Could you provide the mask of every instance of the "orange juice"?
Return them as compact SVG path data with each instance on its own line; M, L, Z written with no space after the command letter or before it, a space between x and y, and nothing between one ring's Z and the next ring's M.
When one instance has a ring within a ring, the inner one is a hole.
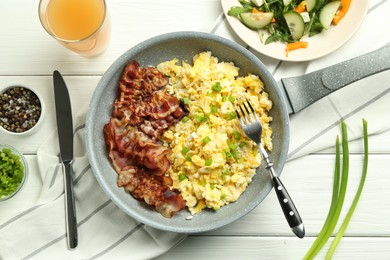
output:
M98 29L104 18L105 13L103 1L95 0L51 0L47 8L47 17L49 25L52 31L57 37L68 40L79 40L87 37L94 33Z
M66 47L81 54L89 56L96 55L104 51L108 44L110 33L110 29L109 18L106 9L106 5L104 0L40 0L39 13L42 24L48 32Z

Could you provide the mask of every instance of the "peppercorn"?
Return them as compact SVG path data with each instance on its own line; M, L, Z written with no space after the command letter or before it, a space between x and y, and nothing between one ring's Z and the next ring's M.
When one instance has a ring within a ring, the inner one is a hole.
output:
M38 121L41 115L41 104L39 99L35 93L28 89L23 87L12 87L1 93L0 94L0 126L7 130L11 132L19 133L24 132L32 128Z

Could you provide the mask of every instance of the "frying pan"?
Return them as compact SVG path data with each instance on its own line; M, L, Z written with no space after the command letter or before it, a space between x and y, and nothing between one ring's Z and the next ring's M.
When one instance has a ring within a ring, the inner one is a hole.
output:
M209 51L221 61L232 62L239 67L241 76L252 73L260 76L273 103L273 107L270 113L273 119L271 126L273 130L273 150L270 154L270 159L274 164L276 175L280 176L287 158L289 143L289 114L297 112L324 96L348 84L377 72L390 68L390 47L383 48L373 53L300 77L283 79L278 84L265 66L258 58L249 51L238 44L219 36L197 32L175 32L158 36L145 41L128 50L111 65L102 77L95 90L89 106L86 123L86 141L87 151L91 166L97 180L104 191L121 210L138 221L158 229L182 233L195 233L213 230L233 222L248 213L261 203L271 190L272 186L269 175L263 165L259 167L251 183L237 201L221 208L217 211L209 210L204 210L189 220L185 219L190 215L188 211L182 210L169 219L164 217L143 202L136 200L121 188L116 187L117 175L108 158L103 135L103 127L110 119L113 102L117 94L118 83L125 65L131 60L135 59L143 66L155 66L161 62L170 60L174 58L191 62L194 55L204 51Z

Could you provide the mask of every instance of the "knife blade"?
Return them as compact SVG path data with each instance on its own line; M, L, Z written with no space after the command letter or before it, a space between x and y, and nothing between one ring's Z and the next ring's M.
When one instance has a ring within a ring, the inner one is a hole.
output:
M73 133L72 112L69 94L66 84L61 74L56 69L53 73L53 79L55 102L57 127L60 151L60 157L62 164L64 175L65 205L65 217L66 223L67 243L69 248L75 248L78 243L78 238L76 214L75 207L73 189L73 177L72 179L73 172L72 168L73 154Z

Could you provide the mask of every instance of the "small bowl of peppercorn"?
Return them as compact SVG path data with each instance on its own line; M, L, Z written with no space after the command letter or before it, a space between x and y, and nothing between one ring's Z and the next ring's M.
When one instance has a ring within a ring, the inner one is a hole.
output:
M7 200L16 195L21 189L24 185L28 176L28 165L26 160L24 156L15 148L11 146L4 144L0 144L0 202Z
M44 105L41 98L33 91L29 88L22 86L11 86L0 91L0 130L12 135L27 135L31 134L37 130L42 121L44 109Z

